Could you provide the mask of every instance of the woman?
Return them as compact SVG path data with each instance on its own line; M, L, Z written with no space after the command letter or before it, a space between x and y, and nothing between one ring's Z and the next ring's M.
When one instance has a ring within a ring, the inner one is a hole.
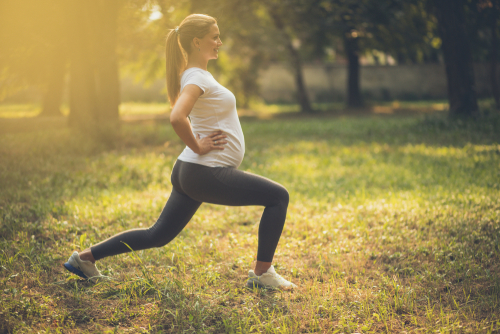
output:
M174 166L171 177L173 187L172 192L158 220L152 227L145 229L134 229L118 234L79 253L75 251L64 265L66 269L83 277L96 279L101 275L95 265L95 261L110 256L128 252L128 245L134 250L164 246L177 236L190 220L203 202L215 204L235 206L260 205L265 207L259 226L257 260L254 270L249 271L248 287L289 288L296 286L279 276L272 265L272 260L284 225L289 198L287 190L279 184L265 178L238 170L244 155L245 147L244 138L237 114L235 97L231 92L219 84L207 70L208 60L218 58L218 49L222 45L216 20L208 15L194 14L185 18L180 25L168 34L166 45L166 64L168 97L172 107L170 120L174 130L186 146ZM187 54L187 61L183 54Z

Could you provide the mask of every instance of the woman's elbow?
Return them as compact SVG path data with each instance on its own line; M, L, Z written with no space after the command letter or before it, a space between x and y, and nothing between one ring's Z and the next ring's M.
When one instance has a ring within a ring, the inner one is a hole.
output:
M173 127L174 127L180 123L181 121L181 119L178 115L172 114L170 116L170 122Z

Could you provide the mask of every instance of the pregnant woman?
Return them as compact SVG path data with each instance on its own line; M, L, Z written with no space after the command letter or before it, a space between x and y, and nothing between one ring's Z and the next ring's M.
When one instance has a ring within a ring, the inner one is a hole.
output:
M96 260L130 251L126 244L136 251L165 245L175 238L187 224L203 202L232 206L246 206L253 205L265 207L259 224L257 260L254 270L249 270L248 287L291 288L296 286L276 273L271 263L284 226L289 198L287 190L279 184L263 177L238 170L245 151L244 137L236 110L236 100L231 92L216 81L207 69L208 60L218 58L218 49L222 44L217 23L213 17L194 13L186 17L179 26L169 32L166 43L166 66L168 97L172 107L170 120L174 130L186 146L174 165L171 177L173 188L170 196L157 222L149 228L129 230L118 234L79 253L75 251L64 265L66 269L84 278L98 279L101 275L94 264Z

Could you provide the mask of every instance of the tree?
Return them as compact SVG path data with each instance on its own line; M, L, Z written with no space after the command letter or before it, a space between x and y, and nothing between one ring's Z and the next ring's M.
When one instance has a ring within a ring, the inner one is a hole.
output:
M347 105L351 108L358 108L363 106L363 99L361 94L360 81L360 55L367 50L372 49L374 45L373 41L377 39L383 29L389 29L389 24L393 23L395 15L402 12L403 1L395 0L376 1L374 0L331 0L322 2L319 5L322 11L320 16L323 28L319 30L319 34L325 34L330 40L330 44L336 44L335 40L340 40L347 63L348 72L347 79ZM323 43L324 38L318 38L319 43ZM384 43L380 43L377 45L384 45Z
M467 30L472 32L472 40L473 60L481 62L490 62L490 80L491 92L496 104L497 109L500 109L500 89L498 79L498 74L497 65L499 56L498 49L498 40L499 26L498 22L500 18L500 0L480 0L476 1L469 1L466 13L470 29Z
M71 9L69 13L71 21L72 42L70 56L70 110L69 125L93 132L97 130L98 135L106 135L118 125L119 88L118 67L116 52L116 23L119 6L118 0L95 0L84 2L73 0L71 4Z
M0 95L5 96L28 86L38 86L42 94L42 116L60 115L60 107L67 62L70 61L70 114L69 121L71 125L86 129L97 129L102 133L109 133L109 126L114 127L118 124L119 91L118 86L118 66L116 54L116 19L120 4L120 0L91 0L83 2L76 0L49 0L41 2L33 1L0 2L2 17L0 21L4 25L0 31L0 46L3 51L0 55L0 65L1 81L6 84L0 88Z
M474 80L474 71L472 61L472 56L470 46L466 32L464 8L465 4L463 0L432 0L438 23L438 27L442 40L448 87L448 95L450 107L450 116L459 118L476 117L478 114L478 108Z
M491 49L490 53L491 71L491 84L492 92L494 99L496 103L496 108L500 111L500 89L498 81L497 71L498 53L498 24L500 13L500 0L491 0L489 8L490 8L489 22L491 31Z
M434 15L428 9L425 1L415 0L409 0L398 3L398 6L393 6L391 15L387 15L391 10L383 8L377 24L376 23L369 33L371 38L367 39L366 47L370 49L376 49L392 56L397 60L398 64L413 63L411 64L426 63L438 63L440 54L441 42L437 29L437 21ZM382 8L387 1L378 3Z
M53 55L49 64L47 64L48 71L46 77L46 82L43 88L42 105L42 110L40 116L62 116L60 108L62 100L65 76L66 72L67 56L66 52L58 48L54 48Z
M295 15L290 15L289 10L291 8L298 8L285 2L267 2L265 6L272 21L275 27L280 34L283 40L283 42L289 55L289 63L294 75L297 93L297 99L301 107L301 111L305 113L310 113L314 112L309 100L303 75L303 67L301 57L297 49L293 42L293 35L294 33L292 24L286 25L284 20L287 18L296 24L301 21L295 21Z
M43 2L37 1L21 1L17 2L7 1L0 2L0 25L0 47L1 51L0 56L0 100L16 92L29 86L38 86L42 92L42 115L51 116L61 115L60 108L65 70L65 62L67 58L65 50L68 39L65 2L61 0L48 0Z
M91 10L86 2L72 1L69 15L71 24L70 29L73 37L71 41L70 50L70 113L68 121L71 126L81 128L87 130L95 129L97 122L97 101L93 62L94 49L93 40L93 36L90 30L91 23Z
M45 38L50 42L46 47L48 56L43 65L45 69L44 78L44 84L42 84L42 110L40 116L62 116L60 108L62 100L68 58L68 54L66 46L70 38L67 32L67 27L68 23L66 14L67 8L64 3L60 2L53 3L47 2L44 7L47 15L40 15L44 21L43 24L47 30Z
M348 107L355 108L363 106L363 100L361 95L360 84L360 67L359 56L360 50L359 45L359 41L356 30L352 29L352 31L344 33L343 40L344 49L348 62L348 73L347 90L348 94L347 99L347 103Z
M351 108L357 108L363 106L363 101L360 88L360 65L359 61L360 53L359 39L361 34L361 29L357 28L364 15L364 7L365 3L353 1L346 1L337 3L337 8L340 12L339 24L340 26L340 32L343 43L345 56L346 56L348 64L347 87L347 105Z

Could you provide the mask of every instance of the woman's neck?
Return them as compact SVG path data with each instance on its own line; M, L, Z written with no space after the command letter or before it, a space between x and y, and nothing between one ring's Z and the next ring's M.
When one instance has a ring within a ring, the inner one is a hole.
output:
M202 59L201 56L196 55L198 54L194 54L190 56L188 56L188 61L186 67L186 69L194 67L200 68L206 71L207 70L208 60L209 59Z

